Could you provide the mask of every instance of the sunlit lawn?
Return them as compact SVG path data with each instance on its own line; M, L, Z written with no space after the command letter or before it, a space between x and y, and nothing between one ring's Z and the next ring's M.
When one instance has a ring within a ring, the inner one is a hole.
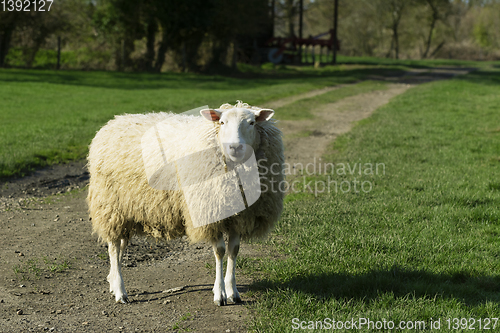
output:
M500 98L499 90L500 75L498 71L484 71L447 81L440 81L415 87L394 99L337 141L334 145L331 156L323 161L336 163L333 173L306 176L302 182L302 191L288 196L283 216L269 241L278 251L272 258L262 259L245 258L239 266L249 274L259 272L257 280L250 288L257 300L255 317L252 328L259 332L292 332L296 326L326 328L334 320L343 322L365 318L375 322L392 321L397 327L401 321L424 321L426 330L430 330L430 323L440 319L442 332L452 328L484 330L487 321L491 330L500 314ZM458 325L454 319L467 318ZM330 183L330 193L324 189Z

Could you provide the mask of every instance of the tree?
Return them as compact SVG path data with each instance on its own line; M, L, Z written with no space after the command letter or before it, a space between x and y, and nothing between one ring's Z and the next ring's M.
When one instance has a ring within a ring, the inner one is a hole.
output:
M24 59L27 66L31 68L38 50L45 45L46 41L51 35L58 34L62 34L72 30L78 20L77 18L81 10L84 0L66 0L50 4L50 12L48 6L45 7L46 11L36 11L30 8L30 11L10 11L0 12L0 66L5 66L5 59L13 43L18 47L22 47Z
M219 0L215 3L214 14L219 19L212 21L209 27L208 34L214 46L212 49L211 59L208 65L211 70L219 71L223 70L227 71L227 59L229 51L232 47L233 55L232 65L234 70L236 59L234 53L238 52L238 45L245 44L250 44L255 52L255 44L261 44L271 37L270 30L272 26L271 18L272 12L268 0L242 0L238 1L228 0ZM244 19L234 13L244 13Z
M8 53L11 46L12 36L20 20L20 12L7 12L9 11L3 12L3 10L0 14L0 67L5 67L5 59Z
M276 0L275 3L275 17L277 22L278 30L278 34L281 34L291 38L296 36L295 29L295 23L298 18L299 10L299 0Z
M445 18L450 14L451 10L451 3L447 0L422 0L429 9L431 14L429 19L430 23L429 31L428 36L426 42L425 50L421 58L427 58L428 54L430 50L432 39L435 26L438 20L442 20L444 22ZM442 43L441 46L445 43Z
M127 68L134 68L136 64L133 64L130 56L134 49L134 41L145 36L145 27L143 19L145 8L149 2L147 1L121 0L104 0L99 3L94 14L93 21L96 28L114 49L115 59L118 69L123 70Z
M399 27L404 11L410 0L379 0L379 9L385 14L389 17L389 28L392 32L391 46L386 56L389 57L394 49L395 59L399 59Z
M161 31L162 38L158 50L155 65L155 70L160 71L165 59L165 54L169 49L176 52L178 62L184 70L197 71L200 69L198 64L199 56L199 49L209 29L209 26L216 20L222 19L214 15L215 0L157 0L157 17Z
M288 36L291 38L295 37L295 25L296 15L298 11L297 4L298 6L298 2L294 0L285 0L285 7L284 7L286 15L288 22Z

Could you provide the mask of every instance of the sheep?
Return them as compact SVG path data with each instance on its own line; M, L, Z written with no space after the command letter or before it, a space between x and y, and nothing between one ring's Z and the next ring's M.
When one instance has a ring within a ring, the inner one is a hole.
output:
M192 243L204 241L212 245L216 261L216 277L213 289L215 304L222 306L228 302L239 303L241 299L236 287L235 264L241 240L265 237L282 214L284 193L284 151L281 131L275 126L274 111L270 109L263 109L238 101L236 105L224 104L218 109L205 109L200 111L201 116L189 116L170 113L128 114L115 117L98 131L89 148L88 165L90 176L87 201L93 232L98 235L100 240L107 243L110 260L110 270L107 280L117 303L129 303L121 272L121 260L130 238L134 235L151 237L155 239L172 240L186 235ZM220 179L236 171L227 168L238 168L240 176L249 169L245 163L253 157L258 166L257 181L258 188L257 195L245 192L241 185L242 180ZM224 208L230 197L245 197L243 209L230 208L230 214L218 215L214 207ZM150 149L155 136L147 133L155 133L163 138L162 156ZM206 212L219 216L219 220L201 222L195 220L194 215ZM223 280L223 260L226 250L224 234L228 241L228 255L226 276ZM190 163L168 162L179 161L191 157ZM183 177L188 180L183 186L178 180ZM200 173L205 174L204 178L195 179ZM151 170L152 166L158 170L154 175ZM221 165L225 167L224 172L220 172ZM215 175L206 178L206 173Z

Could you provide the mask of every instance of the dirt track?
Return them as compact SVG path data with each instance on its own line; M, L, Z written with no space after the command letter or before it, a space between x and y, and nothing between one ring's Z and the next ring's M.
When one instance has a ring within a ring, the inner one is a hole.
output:
M251 298L247 292L251 279L237 272L237 282L244 304L216 307L212 302L212 288L215 276L214 261L210 246L203 244L191 245L184 240L158 244L141 239L133 238L124 261L123 274L132 303L127 305L117 304L109 293L106 278L109 266L106 247L97 243L96 237L91 235L85 199L88 177L82 161L39 171L29 177L0 183L0 262L0 332L54 331L59 332L101 332L108 331L141 332L189 331L194 332L246 332L251 316ZM316 111L317 120L313 122L281 122L285 137L287 162L297 161L308 162L323 154L327 146L336 136L349 130L353 123L368 116L378 107L409 88L408 84L428 81L425 75L398 78L404 83L394 83L385 91L364 94L342 100ZM240 257L274 257L273 247L243 244ZM453 72L440 75L429 75L430 79L440 79L461 73ZM271 106L285 105L297 99L287 99L270 103ZM294 134L310 130L312 135L298 138ZM319 92L312 92L298 97L305 98L329 90L325 89ZM177 287L183 287L177 291L168 291Z

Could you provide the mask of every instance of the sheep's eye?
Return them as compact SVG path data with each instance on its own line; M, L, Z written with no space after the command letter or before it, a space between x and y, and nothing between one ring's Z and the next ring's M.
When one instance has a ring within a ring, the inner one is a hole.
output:
M251 125L253 126L255 123L254 121L251 121L250 124Z
M224 125L224 122L222 121L219 122L221 123L219 124Z

